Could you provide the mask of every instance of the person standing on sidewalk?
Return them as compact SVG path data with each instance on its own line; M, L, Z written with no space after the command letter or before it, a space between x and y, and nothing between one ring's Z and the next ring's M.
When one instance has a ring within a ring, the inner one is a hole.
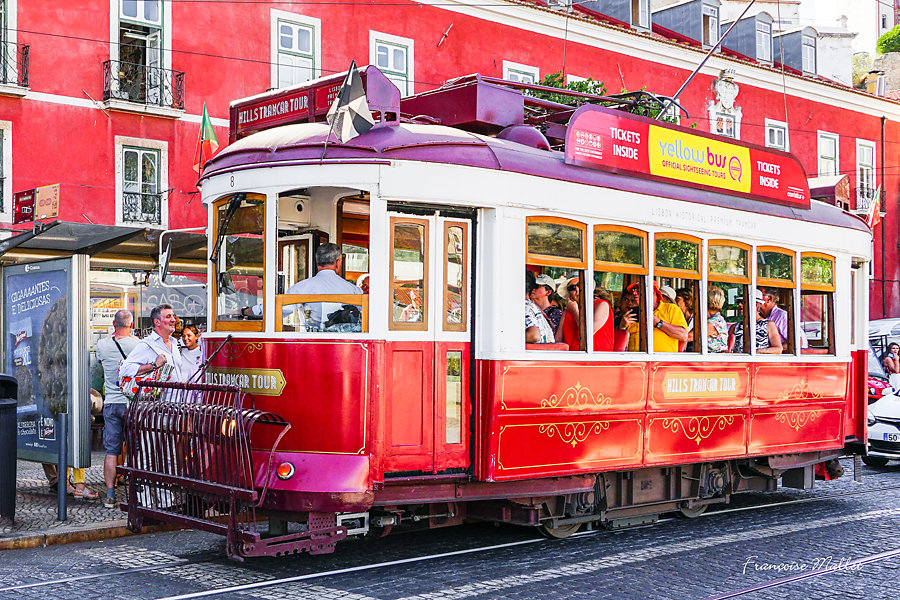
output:
M106 454L104 462L104 476L107 490L104 505L108 508L116 508L115 492L115 483L117 458L123 451L123 426L125 412L129 402L118 384L118 372L121 364L138 344L139 340L133 334L133 316L130 311L122 309L116 312L113 319L114 335L99 340L95 349L97 358L103 368L105 395L103 410L104 424L103 441Z

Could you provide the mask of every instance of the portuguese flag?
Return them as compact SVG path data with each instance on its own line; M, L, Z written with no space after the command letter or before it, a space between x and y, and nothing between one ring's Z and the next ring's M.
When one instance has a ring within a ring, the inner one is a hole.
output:
M204 101L200 130L194 160L193 169L202 175L202 169L205 162L211 158L213 154L219 146L216 135Z

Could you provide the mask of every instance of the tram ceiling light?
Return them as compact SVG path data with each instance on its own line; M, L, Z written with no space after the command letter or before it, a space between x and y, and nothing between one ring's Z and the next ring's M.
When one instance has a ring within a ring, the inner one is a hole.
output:
M288 462L284 462L279 465L276 470L276 474L279 479L283 480L287 480L291 478L295 474L295 470L294 465Z

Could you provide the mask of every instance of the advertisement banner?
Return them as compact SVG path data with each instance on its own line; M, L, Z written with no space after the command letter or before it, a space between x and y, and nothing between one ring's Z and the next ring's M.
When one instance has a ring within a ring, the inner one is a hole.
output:
M86 428L77 420L83 413L76 405L83 394L77 393L81 375L73 372L81 362L79 349L75 308L81 303L73 295L73 258L50 261L5 267L3 271L4 331L4 359L3 372L13 375L18 383L17 410L17 444L19 458L55 463L58 450L57 415L66 411L70 416L70 433L76 438ZM74 466L85 466L83 452L70 455ZM75 444L77 450L83 444Z
M711 190L801 208L808 208L811 203L806 173L795 157L790 154L709 134L703 134L681 127L591 105L585 105L577 110L570 121L566 143L566 163L616 172L650 177L688 187Z

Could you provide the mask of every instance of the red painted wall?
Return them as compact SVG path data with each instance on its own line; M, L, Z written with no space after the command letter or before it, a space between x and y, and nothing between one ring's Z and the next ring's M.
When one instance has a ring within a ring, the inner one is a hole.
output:
M392 2L389 6L238 3L216 5L215 10L200 10L192 3L172 2L172 69L185 72L185 111L196 120L205 102L212 117L227 120L229 101L270 88L270 8L321 18L321 68L324 75L345 70L352 58L360 65L369 63L369 29L414 39L416 92L433 88L450 78L474 72L501 77L503 59L539 67L542 75L557 71L603 80L611 93L644 88L662 94L673 94L690 73L666 65L667 42L660 42L661 63L649 63L636 57L585 46L503 24L411 2ZM115 212L115 135L168 141L169 147L169 227L205 225L205 216L196 193L196 175L191 166L200 124L185 120L99 110L90 101L103 99L103 62L109 59L109 4L104 2L50 0L39 3L20 0L17 14L18 42L31 45L30 90L41 95L22 98L0 96L0 120L12 121L13 177L5 183L16 191L61 182L61 219L113 224ZM881 153L882 119L803 97L784 97L780 90L753 88L738 79L742 140L763 144L765 118L790 122L790 146L812 176L817 168L817 129L840 134L840 170L855 178L857 137L876 142L878 180L886 191L888 214L883 224L884 258L882 262L882 232L876 231L876 266L871 297L872 318L900 315L900 268L895 241L900 225L897 215L900 156L900 123L888 120L884 127L885 155ZM683 124L697 123L699 130L710 130L705 108L714 97L711 76L699 75L680 98L690 117ZM215 127L221 145L227 142L227 128ZM609 29L597 25L597 37L602 39ZM732 66L718 58L712 64Z

